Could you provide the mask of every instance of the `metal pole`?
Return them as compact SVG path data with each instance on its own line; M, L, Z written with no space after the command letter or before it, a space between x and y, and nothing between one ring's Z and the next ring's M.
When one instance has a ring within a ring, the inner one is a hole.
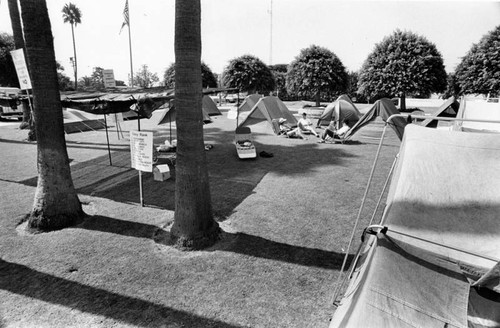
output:
M139 179L140 197L140 203L141 207L144 207L143 192L143 187L142 172L143 171L139 170ZM138 117L138 131L140 131L141 130L140 125L140 115L138 114L137 113Z
M112 166L112 162L110 148L109 140L108 129L106 114L103 114L105 123L105 127L107 142L108 154L110 166Z
M130 15L130 9L129 7L128 14L128 20L129 38L129 45L130 63L130 70L131 74L130 79L131 83L131 87L133 87L134 83L133 71L133 66L132 53L131 38L131 34Z

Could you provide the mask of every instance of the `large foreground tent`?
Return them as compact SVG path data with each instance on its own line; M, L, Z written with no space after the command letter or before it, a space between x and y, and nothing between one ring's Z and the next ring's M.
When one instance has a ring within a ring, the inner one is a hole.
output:
M462 99L460 103L460 107L458 111L457 118L483 120L500 121L500 102L490 102L483 100L472 100ZM497 133L500 132L500 123L476 122L456 122L453 129L472 132L493 132Z
M330 324L330 328L337 327L500 327L500 192L500 173L500 139L497 134L464 132L425 128L411 123L406 128L388 193L384 212L380 221L364 230L365 241L355 259L349 275L349 284Z
M264 121L268 121L272 125L272 120L278 120L281 118L285 119L288 125L292 127L297 125L298 121L297 120L283 102L279 98L272 96L267 96L269 97L260 98L243 121L240 122L238 126L247 126L259 123Z
M373 105L344 136L344 140L347 140L361 128L367 124L373 121L380 116L385 123L389 117L394 114L400 114L399 110L395 106L391 99L383 98L376 101ZM403 136L404 130L407 123L406 119L402 117L396 117L389 122L389 124L393 129L396 133L399 139L401 140Z
M337 125L337 129L341 128L340 124L346 120L348 121L348 125L351 127L357 122L362 115L351 100L347 95L340 95L335 101L331 103L326 107L318 120L317 125L318 127L322 125L328 125L333 117L335 120Z

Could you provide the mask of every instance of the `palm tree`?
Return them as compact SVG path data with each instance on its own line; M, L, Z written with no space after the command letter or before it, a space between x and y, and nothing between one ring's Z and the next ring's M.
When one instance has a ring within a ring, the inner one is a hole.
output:
M206 155L204 149L202 111L201 47L201 13L200 0L177 0L175 10L175 55L176 61L175 72L175 101L177 112L176 122L178 139L176 169L175 208L174 223L170 232L173 240L180 248L199 249L211 245L217 240L220 230L218 224L213 218L209 185Z
M24 40L21 22L19 9L17 0L8 0L9 11L14 38L15 48L18 49L25 49ZM35 141L36 139L34 128L34 123L31 117L31 112L29 106L23 105L23 121L20 126L20 129L30 128L30 132L28 134L28 141Z
M28 223L29 228L42 231L57 230L71 225L81 220L84 214L72 181L64 133L62 108L58 86L58 82L52 32L47 8L45 0L20 0L28 65L31 69L32 89L34 101L34 110L33 114L36 122L38 180L33 207L30 213Z
M77 6L72 3L67 3L69 4L65 4L62 10L64 23L70 23L71 27L73 43L74 56L72 62L74 69L75 86L75 90L77 90L77 65L76 46L74 32L74 28L76 25L81 23L81 11Z

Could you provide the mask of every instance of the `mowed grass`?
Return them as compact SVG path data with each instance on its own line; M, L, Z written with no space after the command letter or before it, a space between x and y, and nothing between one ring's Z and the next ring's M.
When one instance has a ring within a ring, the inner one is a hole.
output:
M203 251L183 252L168 245L168 226L173 220L175 183L172 179L162 182L154 181L151 172L143 175L144 208L139 205L139 185L136 171L130 169L127 132L136 128L136 121L123 122L124 137L119 139L115 127L109 131L112 165L110 166L104 130L66 135L74 182L88 217L81 225L53 232L35 235L25 235L16 230L19 219L31 209L36 185L36 145L23 142L25 132L11 127L0 128L0 205L0 327L327 327L334 309L331 300L343 258L343 253L349 239L369 175L383 125L378 121L362 129L349 144L318 144L313 135L307 140L291 139L275 136L267 123L251 126L257 150L273 153L274 157L243 161L238 159L233 145L235 121L227 119L227 108L222 108L223 115L214 117L214 122L205 126L205 142L215 146L205 153L207 157L214 214L222 229L221 239L213 246ZM354 242L358 243L361 230L370 218L395 155L399 148L399 142L392 131L388 131L388 141L374 175L374 180ZM168 125L156 126L160 113L156 111L151 120L141 120L141 128L155 131L155 143L161 143L176 131ZM300 111L301 103L289 105L296 112Z

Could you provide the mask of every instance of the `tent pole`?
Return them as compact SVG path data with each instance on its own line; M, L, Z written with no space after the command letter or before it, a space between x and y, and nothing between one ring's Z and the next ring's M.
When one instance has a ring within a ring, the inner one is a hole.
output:
M105 126L106 136L107 142L108 154L110 166L112 166L111 154L110 150L109 137L108 132L108 128L106 114L103 114L104 118Z
M139 183L140 199L140 203L141 207L144 207L143 192L143 186L142 171L138 169ZM137 122L138 120L138 131L141 131L140 124L140 115L141 114L137 113L138 117Z
M236 124L236 128L238 127L239 123L239 91L238 89L237 100L237 111Z

